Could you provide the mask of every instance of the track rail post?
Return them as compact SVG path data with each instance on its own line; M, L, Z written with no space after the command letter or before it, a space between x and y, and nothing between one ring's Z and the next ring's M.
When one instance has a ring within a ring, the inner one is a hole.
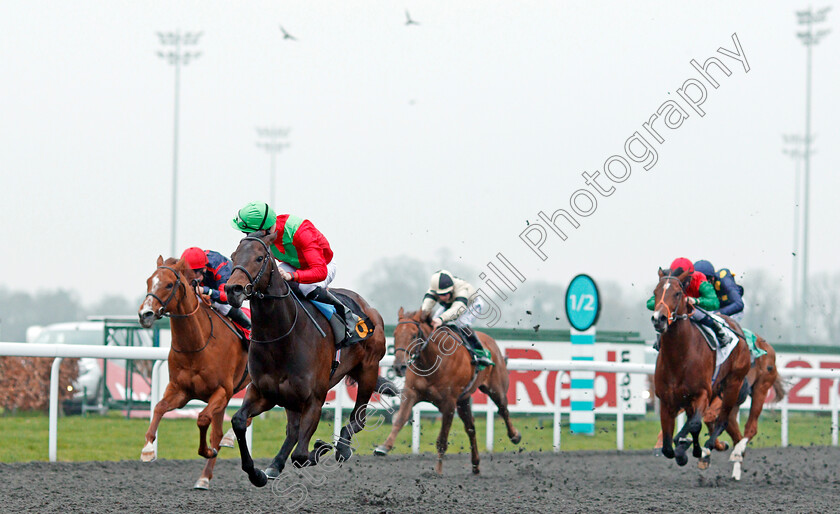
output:
M412 454L419 454L420 452L420 408L418 404L413 407L412 430Z
M58 391L60 367L63 358L57 356L53 361L51 369L50 382L49 411L49 432L48 436L49 442L49 461L54 463L57 459L57 432L58 402L59 396Z

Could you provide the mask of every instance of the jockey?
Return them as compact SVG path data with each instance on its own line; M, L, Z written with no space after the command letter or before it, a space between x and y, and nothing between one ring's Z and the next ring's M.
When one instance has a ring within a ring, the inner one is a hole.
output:
M268 233L277 232L278 236L271 248L272 254L279 262L280 274L293 288L298 290L308 299L331 305L335 308L339 318L334 326L332 317L330 321L334 330L344 334L342 344L348 345L365 339L355 330L361 319L332 294L326 287L335 279L336 266L333 260L333 253L326 238L310 221L291 214L276 215L269 205L262 202L250 202L238 211L238 215L232 222L233 227L247 234L265 229Z
M181 259L187 262L188 267L194 272L190 280L195 280L200 288L201 293L210 297L216 310L225 315L245 329L251 329L251 321L240 308L232 308L227 302L227 297L224 287L232 272L232 265L228 258L217 252L210 250L203 250L197 247L191 247L182 252Z
M484 351L475 331L470 328L476 318L475 313L482 313L483 305L481 297L472 298L476 291L472 285L444 270L440 270L434 273L431 278L431 287L425 294L420 310L425 314L431 314L435 311L431 324L434 330L446 323L452 322L462 330L467 336L466 345L471 354L475 356L477 365L490 366L494 364L486 350ZM436 308L438 304L443 305Z
M695 270L693 263L687 258L677 258L671 263L670 272L676 272L679 268L683 271L690 271L690 277L687 282L683 284L688 301L695 307L691 315L692 320L713 330L722 348L732 342L731 336L713 319L709 316L708 311L716 311L720 305L717 295L711 283L707 281L705 275ZM651 297L647 303L647 308L652 311L655 307L655 297ZM659 337L654 348L658 350Z
M720 308L717 312L728 316L740 322L743 318L743 312L745 305L742 298L743 292L743 288L735 282L734 277L730 270L725 268L721 269L716 272L714 267L708 260L700 260L695 263L695 270L704 274L707 281L712 284L720 301Z

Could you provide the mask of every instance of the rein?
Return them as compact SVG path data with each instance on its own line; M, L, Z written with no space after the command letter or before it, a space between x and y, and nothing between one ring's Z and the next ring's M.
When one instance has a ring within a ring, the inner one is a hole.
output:
M423 332L421 323L413 320L408 320L404 321L399 321L397 325L411 324L417 327L418 331L412 341L420 340L422 343L419 347L415 346L410 353L406 348L399 348L395 349L395 354L400 351L406 352L407 356L406 363L407 366L411 366L416 360L422 352L428 345L428 339Z
M258 283L261 279L267 269L269 269L269 277L266 290L270 289L272 284L275 267L270 249L267 244L262 239L251 236L243 238L243 241L247 240L259 242L263 247L266 253L262 264L259 271L255 277L251 276L247 269L240 265L234 266L232 273L238 270L242 271L249 280L249 284L245 286L245 297L250 299L253 296L259 299L282 300L288 298L292 293L291 287L287 286L287 290L286 294L276 295L261 292L256 289ZM297 302L293 302L295 309L295 316L290 328L286 333L276 338L268 340L257 340L250 338L251 342L261 344L271 343L279 341L289 336L296 327L299 311ZM268 266L270 262L272 266Z
M146 297L150 296L160 303L161 307L158 311L158 317L168 317L178 319L188 318L194 315L200 308L204 302L197 294L197 304L194 310L187 314L166 313L166 309L177 293L178 289L184 285L185 299L187 289L181 280L181 276L179 272L168 266L159 266L158 269L165 269L170 271L176 276L176 283L167 299L163 302L155 293L148 292ZM208 312L208 319L210 322L210 333L204 345L199 350L180 350L171 345L171 349L177 353L197 353L202 351L208 346L210 341L213 337L214 329L212 318Z

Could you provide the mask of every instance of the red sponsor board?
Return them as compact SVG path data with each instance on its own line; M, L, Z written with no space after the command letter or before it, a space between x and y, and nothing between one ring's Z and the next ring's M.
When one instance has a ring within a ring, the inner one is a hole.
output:
M567 373L554 371L516 370L509 372L508 402L511 412L553 412L558 376L560 381L560 393L561 407L565 410L570 409L570 381ZM600 414L617 412L618 397L624 400L624 412L630 414L644 414L646 406L647 377L639 374L597 372L594 383L596 412ZM498 341L499 346L509 359L571 360L571 343L564 342ZM644 346L639 344L599 343L595 345L595 361L644 363ZM476 410L482 410L483 406L494 407L485 394L478 391L472 396ZM356 400L356 386L347 386L347 393L342 404L348 407ZM398 403L398 399L380 399L374 394L373 405L391 406ZM404 380L399 378L389 369L383 369L379 372L402 387ZM336 388L328 393L327 402L335 402ZM424 408L435 409L429 404L423 404ZM393 352L389 339L389 353Z
M830 410L830 391L833 383L833 379L801 378L794 378L786 381L788 407L793 410ZM822 354L812 354L778 353L777 358L777 364L782 370L792 368L825 369L840 369L840 355ZM767 400L772 400L772 390Z

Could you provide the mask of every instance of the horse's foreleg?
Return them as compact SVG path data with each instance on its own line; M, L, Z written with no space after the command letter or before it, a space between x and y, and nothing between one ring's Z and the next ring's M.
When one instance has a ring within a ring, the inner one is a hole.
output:
M287 419L286 432L286 436L280 449L269 466L265 471L268 478L274 479L279 477L285 467L285 463L298 439L299 435L301 413L289 409L285 409Z
M471 408L473 403L469 397L457 403L457 411L459 416L464 423L465 429L470 441L472 468L473 474L480 474L479 466L480 458L478 447L476 440L476 433L473 415Z
M454 416L455 405L446 404L440 407L440 411L442 415L441 425L441 429L437 439L436 446L438 453L438 460L435 467L435 470L438 475L442 475L442 468L444 456L448 447L448 437Z
M512 443L517 444L521 441L521 433L513 426L507 404L507 388L508 386L506 378L502 379L500 374L494 369L494 374L492 379L493 385L481 386L478 388L490 397L498 409L499 414L505 422L508 436Z
M200 435L198 454L207 459L212 459L216 457L218 453L218 443L221 438L221 434L216 442L208 447L206 443L206 433L218 411L223 411L227 403L229 398L225 389L220 386L211 396L208 400L207 406L200 412L197 421L197 425L199 429ZM214 431L220 430L222 427L214 427Z
M412 410L418 399L414 390L406 388L403 391L398 411L394 416L392 420L392 429L385 442L377 447L374 451L374 455L385 456L393 447L398 434L408 420L411 415Z
M226 396L224 405L212 413L210 443L211 448L219 450L222 437L222 429L224 421L224 416L225 408L229 400ZM210 478L212 479L217 457L214 457L207 460L201 476L194 486L195 489L209 489Z
M183 407L189 399L184 391L174 383L170 382L167 386L163 397L155 406L152 420L145 436L146 443L141 452L141 461L148 462L155 460L157 455L154 445L159 424L164 414L172 410Z
M759 380L754 384L749 415L745 427L743 437L736 441L733 436L734 446L729 459L733 464L733 468L732 477L736 480L740 480L741 476L741 467L748 442L753 439L757 433L757 426L758 420L763 408L769 390L775 381L778 373L774 371L761 376ZM730 426L734 420L730 418ZM735 415L730 417L733 418L737 419ZM729 432L730 427L726 428ZM736 412L737 408L732 411Z
M297 442L291 456L293 463L299 468L317 464L317 449L313 453L310 459L309 445L311 438L314 434L320 420L322 405L319 401L314 400L301 412Z
M261 395L252 385L249 385L242 405L232 418L232 423L241 457L241 468L248 474L250 482L259 487L263 487L267 482L267 478L264 472L255 469L254 464L247 445L246 436L246 430L250 418L259 414L273 407L273 404L261 396Z
M660 423L663 440L662 441L662 453L666 458L670 459L674 458L675 453L672 444L675 425L675 418L674 414L670 412L668 408L663 404L660 408Z
M677 436L677 446L675 450L675 456L678 465L682 466L686 464L688 459L685 453L689 445L686 436L689 432L692 436L692 444L694 448L694 457L701 457L702 455L699 445L699 436L702 428L703 416L708 406L708 395L707 391L701 391L693 400L690 407L685 410L688 417L686 424L681 428Z

